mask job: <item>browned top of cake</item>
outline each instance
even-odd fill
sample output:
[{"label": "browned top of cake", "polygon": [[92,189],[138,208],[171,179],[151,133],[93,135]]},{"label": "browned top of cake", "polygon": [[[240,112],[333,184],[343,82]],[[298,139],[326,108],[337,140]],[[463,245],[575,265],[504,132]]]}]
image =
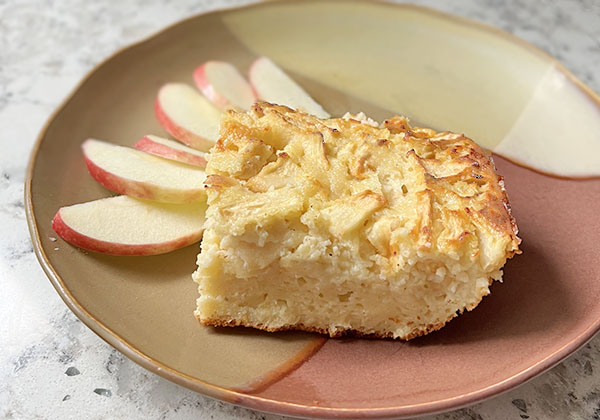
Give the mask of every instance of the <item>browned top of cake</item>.
[{"label": "browned top of cake", "polygon": [[405,240],[402,235],[394,235],[395,230],[409,229],[412,240],[421,250],[449,252],[468,249],[473,258],[482,251],[482,266],[497,265],[518,251],[517,228],[501,178],[497,173],[488,153],[464,135],[410,126],[406,118],[398,116],[390,118],[378,127],[350,118],[325,120],[282,106],[259,102],[247,113],[229,112],[222,121],[220,138],[212,152],[208,167],[209,205],[211,198],[210,189],[236,185],[232,200],[246,199],[264,201],[265,205],[280,203],[283,190],[289,195],[285,202],[297,202],[301,208],[319,210],[319,215],[334,236],[344,236],[361,223],[372,224],[369,240],[381,255],[392,260],[399,254]]}]

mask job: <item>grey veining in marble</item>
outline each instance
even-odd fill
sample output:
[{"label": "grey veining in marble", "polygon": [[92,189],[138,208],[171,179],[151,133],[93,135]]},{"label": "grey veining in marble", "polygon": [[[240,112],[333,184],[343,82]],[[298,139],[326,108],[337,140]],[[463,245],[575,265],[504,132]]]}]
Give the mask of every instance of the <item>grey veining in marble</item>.
[{"label": "grey veining in marble", "polygon": [[[249,3],[243,0],[215,1],[102,0],[93,2],[80,0],[0,0],[0,255],[0,418],[97,419],[121,418],[200,419],[282,419],[278,416],[264,414],[212,400],[164,380],[136,365],[106,344],[83,325],[66,307],[52,288],[34,257],[25,221],[23,199],[24,173],[30,151],[38,132],[53,110],[91,68],[119,48],[141,39],[180,19],[199,12]],[[600,3],[596,0],[512,0],[508,1],[492,0],[423,0],[418,3],[482,21],[509,31],[531,42],[556,57],[594,90],[600,91]],[[442,420],[461,419],[600,419],[600,337],[595,338],[563,363],[519,388],[477,405],[428,418]]]}]

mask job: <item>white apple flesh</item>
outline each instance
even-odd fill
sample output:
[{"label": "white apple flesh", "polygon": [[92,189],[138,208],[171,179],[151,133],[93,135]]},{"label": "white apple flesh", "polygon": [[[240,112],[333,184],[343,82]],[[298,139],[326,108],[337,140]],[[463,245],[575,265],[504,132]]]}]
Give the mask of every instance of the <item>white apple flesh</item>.
[{"label": "white apple flesh", "polygon": [[212,147],[218,138],[218,134],[221,112],[194,88],[182,83],[169,83],[160,88],[155,105],[155,113],[158,121],[168,133],[176,139],[189,146],[198,150],[207,151]]},{"label": "white apple flesh", "polygon": [[134,144],[134,148],[163,158],[196,166],[201,168],[205,168],[207,163],[206,157],[206,153],[193,149],[175,141],[151,135],[146,135],[139,140]]},{"label": "white apple flesh", "polygon": [[306,91],[293,80],[279,67],[267,57],[260,57],[254,61],[249,70],[249,78],[252,86],[260,99],[273,103],[286,106],[315,115],[320,118],[329,118],[330,114],[325,111],[322,106],[315,101]]},{"label": "white apple flesh", "polygon": [[106,188],[117,193],[143,199],[173,203],[184,203],[202,200],[206,197],[203,184],[206,176],[202,169],[188,165],[160,158],[138,150],[88,138],[82,145],[85,162],[92,177]]},{"label": "white apple flesh", "polygon": [[84,249],[112,255],[154,255],[169,252],[189,245],[199,241],[202,237],[206,204],[202,202],[185,204],[172,204],[151,202],[124,196],[117,196],[60,208],[52,221],[52,226],[56,233],[67,242]]},{"label": "white apple flesh", "polygon": [[250,108],[257,98],[255,93],[251,86],[235,67],[230,63],[219,61],[209,61],[196,68],[193,75],[196,85],[202,92],[214,105],[223,110],[232,109],[245,111],[250,109]]}]

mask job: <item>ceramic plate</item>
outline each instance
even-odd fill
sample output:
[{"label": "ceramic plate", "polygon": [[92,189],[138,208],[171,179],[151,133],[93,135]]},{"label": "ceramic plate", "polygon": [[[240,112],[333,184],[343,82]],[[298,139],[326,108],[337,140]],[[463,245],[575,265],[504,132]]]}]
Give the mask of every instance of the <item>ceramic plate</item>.
[{"label": "ceramic plate", "polygon": [[[479,401],[519,384],[552,366],[579,347],[598,330],[600,317],[600,248],[597,243],[600,221],[596,211],[600,205],[600,109],[598,98],[555,61],[529,45],[495,29],[423,8],[358,1],[290,1],[268,3],[193,17],[114,55],[91,72],[48,122],[34,149],[26,186],[28,220],[37,256],[57,291],[76,315],[102,338],[136,362],[163,377],[210,396],[252,408],[291,415],[329,417],[397,417],[436,412]],[[523,253],[506,264],[504,282],[492,285],[492,293],[474,311],[459,317],[442,330],[408,343],[388,340],[330,339],[303,333],[268,334],[246,329],[217,329],[200,326],[193,315],[197,288],[190,278],[199,248],[198,244],[158,257],[117,257],[85,252],[55,238],[50,221],[59,207],[110,195],[87,174],[79,144],[90,136],[129,145],[147,133],[166,135],[154,119],[153,104],[158,88],[167,81],[192,82],[192,70],[206,59],[230,61],[244,72],[259,55],[267,55],[280,64],[333,115],[362,111],[379,120],[399,112],[426,126],[463,132],[506,158],[496,156],[497,169],[503,175],[523,241]]]}]

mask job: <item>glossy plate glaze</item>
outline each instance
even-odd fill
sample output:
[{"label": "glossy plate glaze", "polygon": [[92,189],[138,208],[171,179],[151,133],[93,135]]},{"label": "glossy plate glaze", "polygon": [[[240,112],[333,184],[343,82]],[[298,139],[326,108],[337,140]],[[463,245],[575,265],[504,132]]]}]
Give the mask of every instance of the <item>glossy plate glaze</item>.
[{"label": "glossy plate glaze", "polygon": [[[423,8],[358,1],[308,1],[269,2],[195,17],[175,25],[145,41],[121,51],[92,71],[49,121],[33,150],[26,187],[28,221],[38,259],[60,295],[79,318],[110,344],[147,369],[199,392],[252,408],[291,415],[326,417],[402,417],[441,411],[482,400],[521,383],[551,367],[591,338],[600,326],[600,248],[597,243],[600,221],[596,212],[600,205],[600,100],[557,62],[529,45],[498,30]],[[401,112],[418,124],[463,132],[506,158],[496,157],[497,166],[504,179],[523,240],[523,253],[507,263],[504,279],[475,310],[460,317],[438,332],[410,342],[350,339],[328,340],[316,335],[297,333],[269,334],[247,329],[216,329],[199,326],[193,315],[197,288],[190,277],[195,265],[198,244],[166,255],[150,257],[117,257],[85,252],[57,240],[49,223],[59,207],[110,195],[87,174],[79,146],[90,136],[130,145],[147,133],[165,135],[153,117],[153,103],[159,87],[168,81],[193,83],[192,70],[206,60],[230,61],[244,73],[258,55],[267,55],[280,64],[333,115],[361,111],[379,120]]]}]

